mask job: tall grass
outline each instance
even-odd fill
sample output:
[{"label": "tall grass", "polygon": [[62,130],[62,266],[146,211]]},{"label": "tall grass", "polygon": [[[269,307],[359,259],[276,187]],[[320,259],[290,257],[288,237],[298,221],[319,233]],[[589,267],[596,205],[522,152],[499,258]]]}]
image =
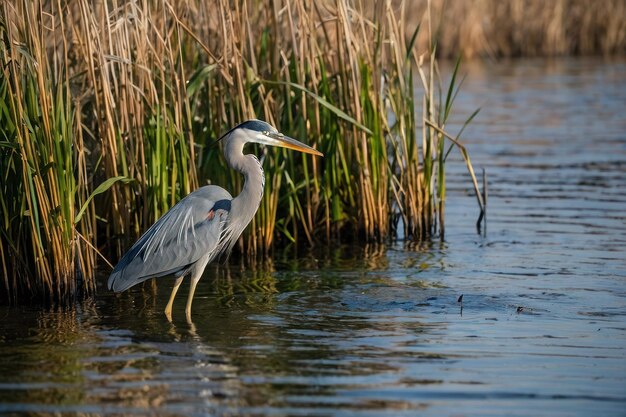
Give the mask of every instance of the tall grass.
[{"label": "tall grass", "polygon": [[[5,2],[2,6],[0,62],[4,71],[0,83],[0,169],[2,173],[1,198],[3,228],[0,251],[5,289],[15,298],[20,290],[35,294],[43,293],[49,298],[64,301],[76,294],[80,278],[93,276],[94,262],[93,248],[80,237],[93,235],[95,224],[92,210],[75,223],[75,211],[85,198],[88,185],[87,165],[80,121],[81,116],[73,102],[69,81],[69,46],[62,22],[57,21],[57,16],[44,13],[39,4],[25,1],[21,6],[22,19],[9,18],[14,11],[13,6]],[[93,291],[93,281],[86,279],[81,288],[88,292]],[[59,27],[50,38],[45,27]],[[55,46],[53,51],[47,50],[51,44]]]},{"label": "tall grass", "polygon": [[42,300],[69,300],[81,289],[93,293],[96,263],[105,257],[114,260],[153,222],[188,192],[211,181],[237,194],[243,179],[227,167],[214,141],[225,129],[254,116],[268,121],[287,134],[311,144],[327,156],[321,160],[282,150],[253,150],[263,158],[267,187],[260,208],[238,250],[246,254],[266,254],[277,240],[314,243],[331,239],[359,239],[378,242],[397,236],[418,240],[444,231],[445,159],[454,146],[467,156],[462,144],[444,130],[458,87],[455,75],[443,90],[439,84],[434,35],[436,28],[426,14],[428,48],[416,49],[420,25],[407,26],[408,3],[377,2],[374,7],[346,0],[322,4],[306,0],[255,2],[145,0],[136,2],[112,2],[19,0],[2,2],[0,17],[2,79],[0,85],[1,214],[4,225],[0,242],[0,256],[7,298],[14,300],[30,293]]},{"label": "tall grass", "polygon": [[[442,23],[437,38],[441,56],[450,57],[461,55],[468,58],[480,56],[485,57],[551,56],[570,55],[625,55],[626,48],[626,0],[553,0],[549,1],[533,0],[472,0],[454,1],[438,0],[414,0],[407,16],[408,21],[419,22],[432,1],[432,16],[438,16]],[[424,32],[417,42],[418,48],[427,48],[429,38]]]}]

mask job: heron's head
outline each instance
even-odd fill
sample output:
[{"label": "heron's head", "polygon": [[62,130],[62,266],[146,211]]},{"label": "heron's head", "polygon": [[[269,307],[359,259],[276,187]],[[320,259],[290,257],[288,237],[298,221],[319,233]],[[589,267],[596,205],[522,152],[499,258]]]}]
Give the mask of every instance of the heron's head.
[{"label": "heron's head", "polygon": [[323,154],[315,149],[281,133],[276,128],[263,121],[254,119],[243,122],[229,131],[220,138],[230,142],[239,142],[242,147],[246,143],[257,143],[265,145],[281,147],[287,148],[314,155],[323,156]]}]

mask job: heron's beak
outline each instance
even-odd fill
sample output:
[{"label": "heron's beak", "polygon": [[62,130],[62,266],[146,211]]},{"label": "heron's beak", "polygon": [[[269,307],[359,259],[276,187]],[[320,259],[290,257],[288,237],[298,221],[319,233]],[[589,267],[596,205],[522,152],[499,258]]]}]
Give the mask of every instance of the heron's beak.
[{"label": "heron's beak", "polygon": [[324,155],[320,152],[311,147],[300,142],[292,138],[285,136],[280,133],[270,133],[266,135],[268,139],[266,144],[296,150],[301,152],[323,157]]}]

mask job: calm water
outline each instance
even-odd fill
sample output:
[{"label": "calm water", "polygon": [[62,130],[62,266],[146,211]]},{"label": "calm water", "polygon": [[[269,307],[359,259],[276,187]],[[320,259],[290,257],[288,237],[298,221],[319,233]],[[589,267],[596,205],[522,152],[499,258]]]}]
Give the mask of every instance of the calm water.
[{"label": "calm water", "polygon": [[[626,62],[578,59],[465,65],[468,75],[455,112],[467,116],[477,107],[484,108],[465,137],[476,167],[486,167],[489,180],[488,232],[484,238],[475,233],[476,206],[460,163],[450,167],[446,242],[416,248],[338,247],[315,253],[285,253],[260,270],[210,269],[199,286],[194,307],[194,326],[184,322],[184,289],[174,310],[174,325],[163,317],[170,281],[158,291],[147,287],[115,298],[102,289],[98,298],[68,312],[0,308],[0,415],[212,415],[475,416],[496,415],[605,416],[626,414]],[[463,309],[456,300],[463,293]]]}]

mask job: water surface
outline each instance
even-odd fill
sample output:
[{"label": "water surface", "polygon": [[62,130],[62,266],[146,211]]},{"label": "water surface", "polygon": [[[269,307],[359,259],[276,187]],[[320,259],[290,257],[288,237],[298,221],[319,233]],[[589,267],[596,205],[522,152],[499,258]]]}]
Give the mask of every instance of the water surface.
[{"label": "water surface", "polygon": [[486,168],[489,184],[487,235],[476,235],[474,224],[478,212],[461,162],[449,165],[449,191],[445,240],[416,247],[338,247],[304,253],[285,252],[258,269],[209,268],[198,288],[191,327],[184,319],[185,286],[174,308],[174,324],[168,323],[162,313],[171,281],[157,289],[149,285],[115,297],[102,288],[97,298],[68,311],[42,311],[26,308],[0,308],[0,415],[178,415],[437,416],[534,415],[582,416],[626,415],[626,115],[626,62],[591,59],[558,59],[466,64],[468,75],[457,102],[455,121],[447,127],[452,133],[477,106],[483,110],[464,136],[477,169]]}]

